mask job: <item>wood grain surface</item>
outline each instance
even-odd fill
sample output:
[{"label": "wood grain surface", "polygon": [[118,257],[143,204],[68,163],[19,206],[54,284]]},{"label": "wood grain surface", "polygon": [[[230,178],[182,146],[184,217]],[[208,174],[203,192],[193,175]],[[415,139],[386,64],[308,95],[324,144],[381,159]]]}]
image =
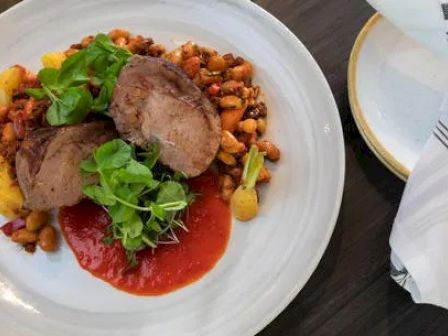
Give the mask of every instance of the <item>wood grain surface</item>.
[{"label": "wood grain surface", "polygon": [[[320,65],[330,84],[338,105],[344,130],[346,157],[346,178],[343,202],[336,228],[328,248],[317,269],[305,287],[295,299],[259,336],[334,335],[448,335],[448,312],[432,306],[414,304],[409,295],[389,278],[389,256],[390,250],[388,242],[392,223],[405,185],[392,175],[373,155],[362,140],[351,115],[347,95],[346,76],[349,54],[357,34],[365,22],[375,12],[364,0],[254,0],[261,6],[274,15],[291,29],[309,49]],[[18,0],[0,0],[0,12],[15,4]]]}]

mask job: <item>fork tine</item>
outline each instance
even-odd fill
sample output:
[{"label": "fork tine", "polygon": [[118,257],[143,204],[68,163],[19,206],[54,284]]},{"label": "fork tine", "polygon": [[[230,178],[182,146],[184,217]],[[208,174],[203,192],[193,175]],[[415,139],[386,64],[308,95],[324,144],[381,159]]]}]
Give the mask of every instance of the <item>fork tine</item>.
[{"label": "fork tine", "polygon": [[439,123],[435,126],[434,133],[438,136],[440,141],[443,141],[444,144],[448,146],[448,131]]},{"label": "fork tine", "polygon": [[448,144],[445,143],[442,139],[437,133],[435,130],[433,133],[436,138],[440,141],[440,143],[448,149]]},{"label": "fork tine", "polygon": [[440,135],[444,137],[446,143],[447,142],[448,144],[448,128],[447,128],[439,121],[437,125],[436,126],[437,131],[438,129],[439,135]]},{"label": "fork tine", "polygon": [[448,128],[441,119],[439,119],[438,124],[443,127],[443,129],[447,132],[448,132]]},{"label": "fork tine", "polygon": [[438,126],[434,129],[433,133],[438,140],[448,149],[448,140],[446,136],[441,132]]}]

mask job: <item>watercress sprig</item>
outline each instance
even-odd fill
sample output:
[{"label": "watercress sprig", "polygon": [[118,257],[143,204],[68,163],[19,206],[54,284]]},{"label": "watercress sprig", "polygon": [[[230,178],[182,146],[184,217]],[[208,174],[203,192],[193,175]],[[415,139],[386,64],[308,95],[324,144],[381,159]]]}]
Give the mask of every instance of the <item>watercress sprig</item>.
[{"label": "watercress sprig", "polygon": [[157,146],[153,146],[148,152],[136,154],[136,149],[121,139],[115,139],[102,145],[95,150],[90,160],[83,161],[80,167],[83,174],[98,174],[98,183],[85,185],[83,189],[84,194],[97,203],[104,206],[107,210],[112,220],[111,226],[108,231],[110,235],[106,240],[119,240],[126,250],[130,266],[134,266],[136,262],[135,253],[146,247],[156,248],[160,244],[177,241],[175,230],[177,228],[187,229],[181,219],[182,213],[191,200],[191,196],[186,185],[181,183],[182,175],[168,173],[156,165],[158,156]]},{"label": "watercress sprig", "polygon": [[[102,113],[107,111],[118,76],[122,68],[127,62],[131,54],[128,50],[117,47],[107,35],[99,33],[87,48],[77,52],[66,59],[59,70],[52,68],[44,68],[37,74],[43,88],[33,88],[25,90],[27,94],[37,99],[49,99],[52,104],[45,115],[50,125],[57,126],[75,124],[83,121],[89,112],[93,111]],[[101,90],[95,99],[85,85],[89,82]]]}]

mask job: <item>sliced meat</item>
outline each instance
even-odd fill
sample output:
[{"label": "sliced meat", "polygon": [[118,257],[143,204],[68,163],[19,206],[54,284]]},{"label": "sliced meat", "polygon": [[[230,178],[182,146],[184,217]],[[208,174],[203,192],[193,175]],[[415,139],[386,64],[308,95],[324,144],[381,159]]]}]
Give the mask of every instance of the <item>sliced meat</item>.
[{"label": "sliced meat", "polygon": [[221,124],[217,111],[210,101],[179,67],[161,58],[133,56],[120,74],[118,81],[113,93],[112,102],[109,111],[121,136],[138,146],[145,147],[154,142],[158,142],[160,146],[160,161],[175,171],[180,171],[190,177],[197,176],[207,169],[214,158],[219,148],[221,133]]},{"label": "sliced meat", "polygon": [[16,168],[18,181],[25,198],[24,207],[33,210],[48,210],[59,207],[75,205],[83,198],[82,189],[83,184],[94,182],[97,177],[81,177],[79,165],[81,161],[88,158],[96,147],[118,136],[112,122],[97,121],[93,122],[58,128],[51,127],[37,129],[29,133],[27,137],[22,143],[16,157]]}]

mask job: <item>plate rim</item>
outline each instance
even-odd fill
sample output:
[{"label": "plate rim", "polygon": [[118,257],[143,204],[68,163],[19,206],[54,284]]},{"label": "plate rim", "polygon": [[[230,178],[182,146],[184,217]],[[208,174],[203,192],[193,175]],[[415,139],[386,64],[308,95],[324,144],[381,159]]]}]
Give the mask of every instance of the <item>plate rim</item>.
[{"label": "plate rim", "polygon": [[348,69],[348,78],[347,83],[350,108],[356,125],[362,137],[370,149],[381,162],[385,166],[402,181],[406,181],[410,174],[410,170],[403,165],[400,161],[396,159],[386,147],[382,143],[373,131],[368,122],[358,98],[356,82],[357,74],[357,67],[361,50],[367,37],[374,27],[381,22],[384,18],[380,13],[376,12],[369,19],[365,24],[359,33],[350,54]]},{"label": "plate rim", "polygon": [[[272,21],[281,34],[287,37],[296,47],[300,47],[306,56],[314,65],[316,70],[316,74],[320,77],[322,83],[329,95],[333,106],[336,113],[335,118],[334,132],[340,141],[337,145],[341,158],[339,168],[339,184],[335,199],[335,205],[331,214],[327,234],[323,239],[324,243],[316,253],[315,259],[306,272],[305,280],[303,284],[298,283],[291,290],[289,294],[281,302],[278,306],[272,309],[271,314],[267,314],[263,319],[260,319],[258,323],[254,323],[252,328],[247,330],[248,334],[255,335],[259,333],[279,316],[304,288],[317,268],[327,249],[334,232],[340,214],[345,186],[346,158],[344,142],[344,135],[342,127],[342,122],[338,105],[337,106],[333,92],[326,77],[319,64],[305,45],[288,27],[275,16],[256,3],[249,0],[243,0],[244,5],[258,12],[268,20]],[[237,0],[224,0],[227,1],[239,1]]]},{"label": "plate rim", "polygon": [[[329,116],[334,118],[334,123],[332,128],[332,132],[337,140],[335,147],[339,157],[337,165],[339,170],[338,179],[333,205],[328,211],[329,217],[326,235],[322,237],[320,248],[315,250],[315,256],[308,268],[303,273],[303,282],[296,279],[296,285],[290,289],[289,294],[284,297],[277,306],[272,308],[270,313],[263,316],[244,331],[243,335],[254,335],[260,332],[266,327],[290,304],[306,285],[317,268],[329,244],[339,217],[343,198],[343,194],[345,187],[346,159],[342,122],[338,107],[335,100],[334,94],[322,69],[309,50],[299,38],[282,22],[272,14],[256,3],[249,0],[219,0],[226,2],[234,3],[236,2],[268,21],[272,23],[274,28],[304,54],[304,55],[313,66],[315,73],[319,78],[323,88],[328,94],[329,103],[333,106],[332,111],[329,110]],[[23,0],[0,14],[0,19],[9,14],[16,9],[27,5],[36,0]]]},{"label": "plate rim", "polygon": [[316,252],[316,257],[305,276],[306,280],[303,284],[298,284],[290,291],[289,295],[285,297],[279,305],[273,309],[270,315],[267,315],[256,324],[253,325],[252,329],[247,331],[249,334],[254,335],[259,333],[279,316],[304,288],[317,268],[328,247],[330,240],[333,235],[340,213],[345,185],[346,157],[344,143],[344,133],[342,129],[342,122],[339,110],[333,92],[323,71],[319,64],[305,45],[286,25],[262,7],[255,3],[249,0],[244,0],[246,6],[251,6],[266,18],[272,21],[282,34],[288,37],[295,45],[300,47],[309,59],[315,66],[318,74],[321,79],[322,84],[330,95],[334,111],[336,112],[334,130],[340,140],[338,146],[338,150],[341,156],[341,161],[339,167],[339,183],[335,205],[330,221],[329,229],[326,237],[323,238],[324,244],[321,245],[321,249]]}]

